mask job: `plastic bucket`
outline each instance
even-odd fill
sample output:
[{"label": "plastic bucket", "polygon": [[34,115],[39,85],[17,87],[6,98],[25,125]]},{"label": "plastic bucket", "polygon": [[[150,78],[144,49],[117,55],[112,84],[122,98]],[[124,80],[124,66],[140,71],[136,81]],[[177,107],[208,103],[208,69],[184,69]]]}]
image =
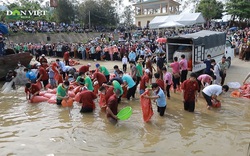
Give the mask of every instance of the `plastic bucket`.
[{"label": "plastic bucket", "polygon": [[118,119],[121,120],[125,120],[129,119],[132,114],[132,108],[128,106],[119,111],[119,113],[117,115]]}]

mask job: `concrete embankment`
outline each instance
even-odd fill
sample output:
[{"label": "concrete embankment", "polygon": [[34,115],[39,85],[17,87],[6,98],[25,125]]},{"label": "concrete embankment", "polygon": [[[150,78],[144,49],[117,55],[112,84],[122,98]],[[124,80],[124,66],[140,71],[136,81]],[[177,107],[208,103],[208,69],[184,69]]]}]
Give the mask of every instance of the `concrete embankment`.
[{"label": "concrete embankment", "polygon": [[[86,42],[90,39],[92,38],[99,37],[100,35],[100,33],[61,33],[18,33],[16,34],[12,34],[8,36],[9,40],[8,38],[7,42],[22,43],[51,43],[64,42],[73,43]],[[47,40],[49,39],[50,41]]]}]

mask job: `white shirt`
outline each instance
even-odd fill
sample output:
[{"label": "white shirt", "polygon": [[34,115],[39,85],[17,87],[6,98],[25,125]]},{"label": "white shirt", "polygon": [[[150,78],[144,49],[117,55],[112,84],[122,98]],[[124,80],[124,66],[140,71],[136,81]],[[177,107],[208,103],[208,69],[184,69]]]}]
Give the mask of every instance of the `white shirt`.
[{"label": "white shirt", "polygon": [[210,85],[206,87],[202,90],[205,94],[209,96],[216,95],[218,96],[219,95],[222,93],[222,86],[214,84],[212,85]]},{"label": "white shirt", "polygon": [[128,61],[127,57],[123,57],[122,60],[122,64],[127,64],[128,62]]}]

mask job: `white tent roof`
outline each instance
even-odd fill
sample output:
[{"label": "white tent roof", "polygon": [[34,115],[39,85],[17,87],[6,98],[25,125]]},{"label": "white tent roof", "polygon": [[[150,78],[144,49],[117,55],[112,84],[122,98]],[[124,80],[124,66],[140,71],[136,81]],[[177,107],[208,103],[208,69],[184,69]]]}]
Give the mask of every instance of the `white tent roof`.
[{"label": "white tent roof", "polygon": [[163,24],[159,25],[159,28],[163,28],[172,27],[182,27],[186,26],[178,22],[174,21],[170,21],[168,22],[167,22]]},{"label": "white tent roof", "polygon": [[180,14],[181,17],[176,21],[187,26],[197,24],[205,23],[205,20],[201,13],[187,13],[183,14]]},{"label": "white tent roof", "polygon": [[152,29],[157,29],[159,25],[165,23],[167,20],[168,16],[156,16],[151,22],[150,20],[149,27]]},{"label": "white tent roof", "polygon": [[152,29],[158,29],[160,25],[170,21],[174,21],[184,25],[187,26],[197,24],[205,23],[205,20],[201,13],[184,13],[182,14],[176,15],[160,16],[156,16],[149,24],[149,28]]}]

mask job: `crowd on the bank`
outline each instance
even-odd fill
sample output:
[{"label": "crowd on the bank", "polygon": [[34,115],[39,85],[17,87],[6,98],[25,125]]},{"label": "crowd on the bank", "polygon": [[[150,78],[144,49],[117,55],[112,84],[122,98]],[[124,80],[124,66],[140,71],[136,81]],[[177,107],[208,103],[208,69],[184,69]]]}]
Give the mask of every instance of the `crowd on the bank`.
[{"label": "crowd on the bank", "polygon": [[92,60],[121,60],[125,54],[130,59],[135,61],[139,54],[145,56],[152,55],[152,53],[163,53],[166,51],[165,46],[166,45],[155,42],[142,42],[138,41],[132,42],[114,42],[112,35],[105,36],[102,34],[101,36],[91,40],[87,43],[83,44],[84,43],[61,43],[63,42],[48,44],[37,43],[39,44],[31,43],[24,43],[16,44],[12,43],[7,47],[15,49],[16,52],[29,52],[38,57],[44,54],[47,56],[52,56],[63,57],[64,53],[68,51],[71,57],[87,60],[91,59]]},{"label": "crowd on the bank", "polygon": [[235,48],[235,54],[239,54],[239,59],[246,60],[244,61],[249,61],[250,59],[250,29],[248,28],[243,29],[245,30],[241,30],[230,32],[227,33],[228,37],[231,41]]},{"label": "crowd on the bank", "polygon": [[37,33],[52,33],[71,32],[82,33],[92,31],[101,32],[105,31],[109,31],[108,29],[104,29],[104,28],[100,26],[95,27],[91,27],[91,29],[88,28],[88,29],[81,25],[77,23],[73,24],[61,23],[52,22],[44,21],[36,21],[28,20],[26,21],[21,20],[15,21],[7,23],[6,24],[11,32],[18,32]]}]

